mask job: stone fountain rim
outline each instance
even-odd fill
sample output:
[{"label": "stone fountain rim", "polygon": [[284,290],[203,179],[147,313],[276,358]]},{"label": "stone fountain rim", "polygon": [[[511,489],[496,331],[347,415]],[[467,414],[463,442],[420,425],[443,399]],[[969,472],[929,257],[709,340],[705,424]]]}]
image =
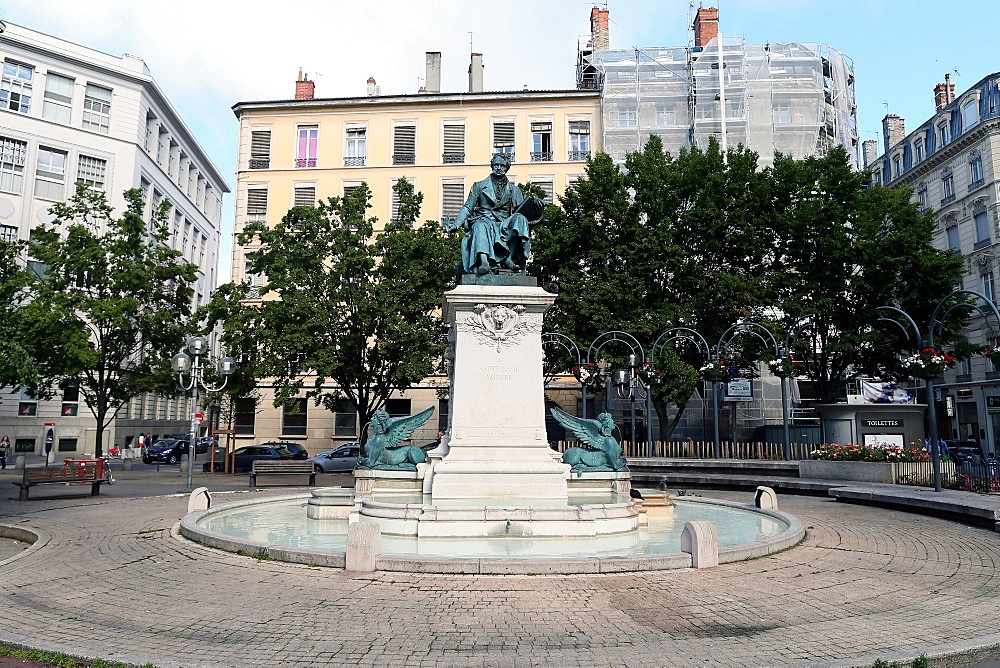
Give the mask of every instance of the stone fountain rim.
[{"label": "stone fountain rim", "polygon": [[[682,553],[670,555],[613,557],[552,557],[544,558],[492,557],[460,558],[380,555],[376,561],[377,571],[482,575],[529,575],[608,574],[662,570],[679,570],[693,567],[691,554]],[[311,492],[229,502],[207,510],[188,513],[175,527],[173,534],[212,548],[254,557],[291,563],[344,569],[347,558],[344,551],[291,548],[248,539],[238,539],[208,530],[198,524],[203,519],[218,513],[242,507],[296,500],[306,501],[311,496]],[[757,508],[753,505],[702,497],[685,497],[678,499],[684,502],[724,506],[758,513],[778,519],[788,524],[788,529],[774,537],[719,550],[719,565],[762,557],[794,547],[806,537],[805,527],[797,517],[780,511]]]}]

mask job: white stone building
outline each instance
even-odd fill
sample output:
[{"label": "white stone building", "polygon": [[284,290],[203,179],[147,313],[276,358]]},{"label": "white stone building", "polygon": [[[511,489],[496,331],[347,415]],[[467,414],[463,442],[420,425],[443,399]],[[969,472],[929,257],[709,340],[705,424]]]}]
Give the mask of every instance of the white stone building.
[{"label": "white stone building", "polygon": [[[141,187],[145,195],[147,213],[164,198],[172,204],[168,217],[172,232],[170,243],[199,268],[192,308],[206,302],[216,285],[223,194],[230,191],[225,180],[152,77],[144,61],[132,55],[116,57],[9,23],[0,36],[0,57],[3,68],[0,83],[0,233],[4,238],[27,240],[35,226],[51,220],[50,205],[71,195],[78,180],[104,190],[117,214],[125,210],[124,190]],[[73,387],[52,401],[37,401],[16,391],[0,395],[0,433],[8,434],[19,452],[41,452],[43,431],[47,423],[56,427],[57,450],[63,453],[94,452],[95,422]],[[190,414],[187,402],[145,396],[123,410],[107,443],[123,444],[141,431],[155,434],[186,430]]]}]

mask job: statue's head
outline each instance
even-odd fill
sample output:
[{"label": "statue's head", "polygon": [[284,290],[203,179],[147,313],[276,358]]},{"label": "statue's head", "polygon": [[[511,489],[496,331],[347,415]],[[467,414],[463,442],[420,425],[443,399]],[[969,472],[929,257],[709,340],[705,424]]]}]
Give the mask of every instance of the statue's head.
[{"label": "statue's head", "polygon": [[377,409],[372,417],[371,424],[374,433],[377,434],[385,433],[387,423],[390,417],[386,411],[382,409]]},{"label": "statue's head", "polygon": [[607,412],[599,414],[596,418],[600,425],[600,430],[603,436],[611,436],[615,427],[615,423],[611,414]]},{"label": "statue's head", "polygon": [[506,174],[510,167],[510,159],[508,155],[503,153],[496,153],[491,160],[491,169],[493,173],[498,176],[502,176]]}]

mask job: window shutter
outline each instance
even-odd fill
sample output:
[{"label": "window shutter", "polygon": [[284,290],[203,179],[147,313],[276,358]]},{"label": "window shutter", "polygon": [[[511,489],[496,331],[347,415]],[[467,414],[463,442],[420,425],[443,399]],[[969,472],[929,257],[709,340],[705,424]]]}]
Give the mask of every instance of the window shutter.
[{"label": "window shutter", "polygon": [[[247,190],[247,216],[253,218],[261,218],[266,217],[267,210],[268,190],[263,188],[252,188]],[[296,196],[299,194],[296,191]]]},{"label": "window shutter", "polygon": [[531,131],[534,133],[538,133],[551,132],[552,128],[552,122],[531,122]]},{"label": "window shutter", "polygon": [[494,123],[494,147],[513,147],[515,137],[514,122]]},{"label": "window shutter", "polygon": [[415,164],[415,134],[416,130],[415,126],[395,126],[394,131],[393,164]]},{"label": "window shutter", "polygon": [[343,191],[343,199],[347,199],[351,194],[359,186],[355,185],[345,185]]},{"label": "window shutter", "polygon": [[454,124],[452,125],[444,125],[443,132],[443,163],[463,163],[465,160],[465,124]]},{"label": "window shutter", "polygon": [[251,169],[265,169],[269,167],[271,132],[268,130],[264,131],[251,131],[250,166]]},{"label": "window shutter", "polygon": [[294,190],[294,206],[315,206],[316,196],[316,190],[315,186],[296,186]]},{"label": "window shutter", "polygon": [[570,134],[590,134],[590,121],[569,121],[569,130]]},{"label": "window shutter", "polygon": [[554,185],[552,181],[535,181],[534,184],[538,186],[543,190],[545,194],[544,199],[545,202],[550,204],[553,203],[553,195]]},{"label": "window shutter", "polygon": [[451,183],[442,183],[442,217],[455,218],[465,201],[465,187],[464,182],[455,182]]}]

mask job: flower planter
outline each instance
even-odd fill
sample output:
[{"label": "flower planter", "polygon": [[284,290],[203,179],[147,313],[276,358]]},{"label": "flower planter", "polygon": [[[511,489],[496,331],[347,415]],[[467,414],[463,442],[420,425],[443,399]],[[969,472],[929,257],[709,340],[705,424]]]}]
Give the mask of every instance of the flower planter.
[{"label": "flower planter", "polygon": [[[801,460],[799,464],[799,478],[830,479],[877,483],[893,484],[905,482],[905,478],[920,480],[933,480],[932,462],[871,462],[820,460]],[[940,462],[942,479],[953,478],[955,470],[954,464],[949,462]]]}]

